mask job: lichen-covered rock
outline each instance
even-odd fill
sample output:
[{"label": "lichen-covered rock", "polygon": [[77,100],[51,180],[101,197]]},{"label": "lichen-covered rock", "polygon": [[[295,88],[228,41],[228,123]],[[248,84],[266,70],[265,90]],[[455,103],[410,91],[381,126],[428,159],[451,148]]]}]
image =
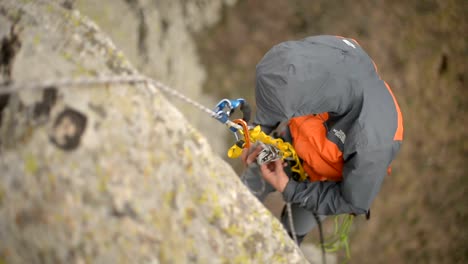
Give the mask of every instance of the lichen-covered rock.
[{"label": "lichen-covered rock", "polygon": [[[151,92],[146,84],[134,85],[120,84],[83,87],[51,87],[42,91],[25,91],[0,97],[0,263],[285,263],[306,263],[299,250],[289,238],[279,223],[245,188],[229,166],[213,153],[205,140],[159,92]],[[69,11],[53,2],[41,0],[30,1],[2,0],[0,4],[1,72],[0,81],[27,82],[52,78],[137,73],[124,57],[95,25],[76,11]]]},{"label": "lichen-covered rock", "polygon": [[[170,86],[182,91],[187,95],[198,100],[209,107],[214,107],[221,98],[214,98],[207,94],[203,94],[202,85],[207,77],[198,56],[195,42],[191,33],[199,31],[215,23],[220,19],[221,11],[224,5],[232,5],[235,0],[177,0],[165,1],[143,0],[100,0],[98,6],[95,0],[77,0],[73,7],[89,17],[105,32],[110,36],[113,41],[139,71],[144,74],[162,81]],[[200,130],[203,135],[209,138],[212,148],[221,155],[226,155],[226,142],[227,130],[215,123],[203,113],[194,112],[192,107],[173,101],[179,110],[189,118],[191,123]]]}]

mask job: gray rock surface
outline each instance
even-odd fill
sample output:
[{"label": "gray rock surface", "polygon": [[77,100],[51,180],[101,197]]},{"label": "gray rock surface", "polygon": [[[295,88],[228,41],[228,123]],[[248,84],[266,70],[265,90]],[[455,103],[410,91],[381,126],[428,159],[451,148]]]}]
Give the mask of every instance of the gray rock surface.
[{"label": "gray rock surface", "polygon": [[[122,84],[81,87],[51,87],[43,91],[27,91],[0,97],[0,263],[305,263],[303,255],[288,237],[278,221],[249,193],[229,166],[213,153],[206,141],[159,92],[150,92],[147,85],[126,85]],[[138,73],[96,25],[75,11],[69,11],[56,3],[42,0],[29,1],[4,0],[0,1],[1,81],[30,82],[52,78]]]},{"label": "gray rock surface", "polygon": [[[200,63],[195,42],[191,33],[197,32],[206,28],[219,20],[223,6],[231,6],[236,0],[166,0],[162,1],[146,0],[102,0],[98,2],[94,0],[76,0],[74,7],[97,23],[102,30],[108,34],[115,44],[119,47],[138,70],[148,76],[160,80],[209,107],[214,107],[221,98],[214,98],[202,92],[202,85],[207,77],[204,69]],[[194,112],[192,108],[177,101],[171,101],[184,113],[191,123],[205,136],[210,139],[210,144],[217,153],[225,157],[227,148],[225,137],[229,136],[227,130],[202,113]]]}]

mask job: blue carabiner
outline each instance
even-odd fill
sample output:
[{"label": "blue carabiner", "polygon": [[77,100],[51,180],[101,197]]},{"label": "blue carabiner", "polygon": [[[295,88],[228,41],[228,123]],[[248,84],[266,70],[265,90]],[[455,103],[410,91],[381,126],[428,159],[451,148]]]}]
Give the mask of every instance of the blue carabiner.
[{"label": "blue carabiner", "polygon": [[[220,122],[223,124],[224,124],[229,120],[230,112],[232,108],[231,103],[228,99],[222,99],[216,106],[214,110],[213,110],[216,114],[218,116],[214,117]],[[225,109],[226,108],[229,110],[225,111]]]},{"label": "blue carabiner", "polygon": [[[229,120],[229,118],[234,112],[236,108],[240,108],[243,114],[243,119],[247,122],[249,121],[251,112],[250,107],[247,103],[245,99],[241,98],[237,98],[239,99],[227,100],[229,99],[223,99],[218,103],[213,111],[217,114],[215,118],[220,122],[224,124]],[[233,127],[229,127],[232,132],[237,132],[237,129]]]}]

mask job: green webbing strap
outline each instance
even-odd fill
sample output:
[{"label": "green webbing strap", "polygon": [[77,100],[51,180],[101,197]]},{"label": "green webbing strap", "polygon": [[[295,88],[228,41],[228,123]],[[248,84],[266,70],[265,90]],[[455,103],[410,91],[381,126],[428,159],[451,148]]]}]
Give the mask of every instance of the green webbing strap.
[{"label": "green webbing strap", "polygon": [[335,223],[334,234],[325,241],[329,241],[324,244],[326,252],[336,252],[342,248],[344,248],[346,253],[346,258],[344,261],[345,264],[350,259],[349,238],[349,234],[351,226],[353,222],[354,216],[350,214],[345,215],[341,215],[335,216]]}]

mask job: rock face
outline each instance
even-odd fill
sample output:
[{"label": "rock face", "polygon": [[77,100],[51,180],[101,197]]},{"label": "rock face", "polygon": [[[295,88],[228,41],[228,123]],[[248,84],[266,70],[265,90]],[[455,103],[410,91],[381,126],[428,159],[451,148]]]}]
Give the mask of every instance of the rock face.
[{"label": "rock face", "polygon": [[[74,8],[91,18],[103,31],[107,33],[137,69],[146,75],[159,80],[181,91],[185,94],[200,101],[206,106],[213,107],[222,98],[216,98],[202,93],[202,86],[206,78],[205,70],[200,64],[196,46],[191,33],[195,33],[219,21],[222,9],[233,4],[236,0],[177,0],[165,1],[143,0],[100,0],[98,5],[95,0],[80,0],[75,2]],[[227,148],[226,142],[227,130],[215,123],[204,114],[194,112],[192,108],[177,101],[172,101],[201,132],[205,136],[209,138],[211,145],[216,152],[225,157]]]},{"label": "rock face", "polygon": [[[229,166],[212,152],[206,141],[158,91],[150,92],[150,86],[120,84],[83,87],[50,87],[42,91],[25,91],[0,97],[0,263],[254,263],[305,263],[302,254],[289,238],[277,220],[249,193]],[[38,80],[103,75],[122,75],[137,72],[104,34],[90,21],[75,11],[69,11],[56,3],[42,0],[30,1],[2,0],[0,4],[1,76],[0,82],[31,82]]]}]

